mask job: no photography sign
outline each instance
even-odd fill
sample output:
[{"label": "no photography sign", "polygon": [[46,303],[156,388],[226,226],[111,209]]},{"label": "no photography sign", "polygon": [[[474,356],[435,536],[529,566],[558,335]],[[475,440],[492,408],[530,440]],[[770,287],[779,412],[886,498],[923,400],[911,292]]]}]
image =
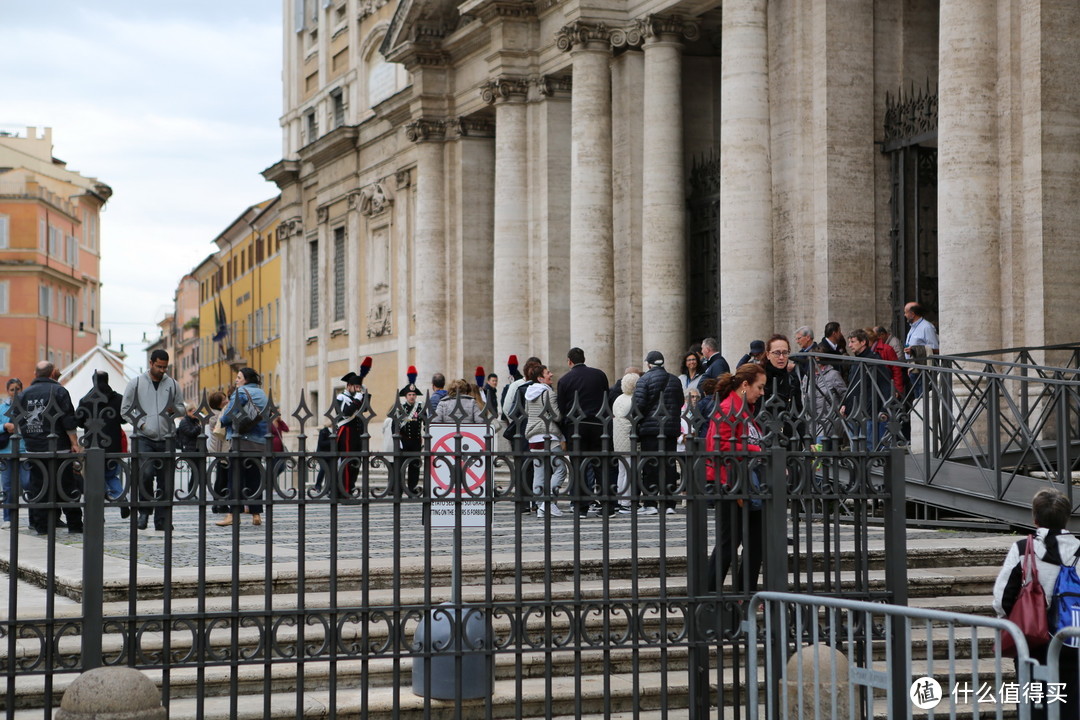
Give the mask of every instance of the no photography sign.
[{"label": "no photography sign", "polygon": [[456,513],[460,514],[462,527],[486,527],[488,485],[488,464],[485,454],[489,446],[488,427],[482,424],[432,424],[430,428],[432,453],[429,467],[431,479],[431,499],[429,516],[431,527],[455,527]]}]

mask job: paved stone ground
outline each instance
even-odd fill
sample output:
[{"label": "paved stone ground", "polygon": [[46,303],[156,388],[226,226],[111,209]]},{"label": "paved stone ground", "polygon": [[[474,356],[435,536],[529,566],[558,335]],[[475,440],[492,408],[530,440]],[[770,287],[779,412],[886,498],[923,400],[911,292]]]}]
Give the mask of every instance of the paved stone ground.
[{"label": "paved stone ground", "polygon": [[[269,553],[275,562],[294,562],[302,551],[309,562],[328,561],[333,553],[339,560],[361,560],[365,546],[372,560],[411,556],[449,556],[452,552],[453,528],[427,528],[423,523],[421,504],[413,498],[397,506],[391,501],[332,506],[325,501],[303,504],[278,502],[264,510],[262,527],[252,526],[250,515],[242,515],[239,526],[219,527],[214,523],[225,516],[212,513],[209,506],[191,503],[179,504],[173,510],[174,530],[169,544],[163,532],[137,530],[130,520],[120,519],[118,507],[106,507],[105,553],[115,559],[128,559],[134,554],[141,565],[162,568],[171,557],[171,567],[228,566],[233,562],[233,547],[240,547],[240,565],[264,565]],[[549,548],[554,559],[574,558],[575,547],[582,553],[596,554],[606,550],[615,557],[629,557],[635,544],[642,555],[685,551],[688,520],[682,507],[674,515],[596,518],[575,518],[564,502],[565,516],[540,519],[530,514],[518,514],[512,502],[495,502],[490,531],[480,528],[462,528],[463,554],[481,556],[488,550],[501,555],[515,552],[519,544],[523,552],[535,553]],[[908,545],[948,537],[956,539],[986,537],[986,533],[975,531],[946,531],[931,529],[908,529]],[[854,526],[841,523],[832,535],[843,544],[854,542]],[[866,545],[883,546],[885,534],[880,526],[870,526]],[[58,530],[58,541],[70,546],[80,546],[83,537]],[[709,535],[714,538],[715,517],[710,512]],[[812,529],[816,538],[822,538],[823,528],[819,524]]]}]

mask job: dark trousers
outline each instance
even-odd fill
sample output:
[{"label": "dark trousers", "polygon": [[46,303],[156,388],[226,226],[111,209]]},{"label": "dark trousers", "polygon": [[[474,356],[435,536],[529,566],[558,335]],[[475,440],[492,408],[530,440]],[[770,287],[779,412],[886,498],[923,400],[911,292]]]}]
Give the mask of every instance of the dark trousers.
[{"label": "dark trousers", "polygon": [[[741,592],[744,588],[743,576],[748,570],[749,576],[748,592],[752,593],[757,590],[763,559],[763,547],[764,541],[762,512],[758,509],[748,509],[737,506],[734,500],[722,501],[722,509],[717,521],[718,543],[710,557],[709,568],[708,590],[713,593],[723,581],[732,565],[739,546],[743,547],[740,566],[735,569],[734,588],[736,592]],[[716,576],[719,558],[719,583]],[[744,542],[744,525],[747,534]]]},{"label": "dark trousers", "polygon": [[261,514],[263,510],[262,505],[249,502],[235,503],[238,499],[242,501],[261,498],[262,465],[258,456],[263,447],[262,443],[242,439],[233,438],[233,451],[239,451],[240,457],[234,456],[230,458],[230,497],[234,502],[230,511],[235,514],[242,513],[245,504],[252,514]]},{"label": "dark trousers", "polygon": [[[642,435],[639,439],[642,453],[641,464],[641,473],[643,496],[651,496],[652,500],[644,500],[643,505],[656,507],[662,511],[675,506],[674,500],[659,501],[661,481],[665,489],[664,494],[670,496],[678,491],[679,477],[677,463],[674,457],[677,446],[677,439],[653,435]],[[655,456],[649,457],[646,453],[656,453],[662,451],[667,459],[662,462]]]},{"label": "dark trousers", "polygon": [[[65,465],[60,459],[43,459],[29,462],[30,476],[28,491],[28,517],[30,527],[40,534],[46,534],[50,516],[59,519],[60,509],[44,507],[54,503],[76,503],[82,491],[75,476],[73,465],[69,462]],[[83,519],[81,507],[75,505],[70,507],[64,507],[63,512],[70,531],[82,531]],[[27,452],[27,459],[34,458],[33,454]],[[59,482],[59,489],[54,483]]]},{"label": "dark trousers", "polygon": [[410,494],[417,495],[421,489],[420,480],[420,471],[423,460],[419,455],[423,448],[423,443],[422,439],[408,439],[402,438],[401,442],[402,446],[402,451],[406,453],[416,453],[416,457],[410,457],[403,459],[406,481]]},{"label": "dark trousers", "polygon": [[[169,504],[172,487],[173,463],[171,459],[162,455],[157,457],[140,458],[138,482],[138,499],[137,510],[140,515],[146,517],[153,513],[155,529],[163,530],[171,520],[171,509]],[[139,435],[135,440],[137,453],[164,453],[166,449],[165,440],[153,440]]]},{"label": "dark trousers", "polygon": [[532,508],[534,468],[533,460],[530,456],[530,450],[527,438],[519,434],[512,439],[512,445],[516,460],[518,496],[518,511],[523,512],[529,512]]},{"label": "dark trousers", "polygon": [[[602,477],[603,465],[608,464],[597,457],[603,448],[603,427],[598,423],[583,421],[575,427],[567,426],[564,431],[573,469],[569,491],[571,497],[582,497],[576,504],[578,512],[583,513],[593,501],[600,502],[601,495],[614,495],[612,487],[606,487]],[[574,439],[575,431],[579,437]]]}]

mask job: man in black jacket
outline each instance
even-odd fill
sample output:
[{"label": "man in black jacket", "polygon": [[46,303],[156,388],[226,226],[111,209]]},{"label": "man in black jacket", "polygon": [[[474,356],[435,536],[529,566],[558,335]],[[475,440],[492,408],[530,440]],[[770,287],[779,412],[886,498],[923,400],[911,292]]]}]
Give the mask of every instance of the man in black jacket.
[{"label": "man in black jacket", "polygon": [[67,390],[52,378],[54,366],[51,362],[43,361],[35,366],[35,379],[20,397],[21,410],[16,419],[28,455],[45,455],[41,462],[32,462],[28,494],[30,527],[40,535],[47,535],[50,516],[58,518],[60,510],[42,507],[63,502],[69,533],[83,533],[82,509],[77,504],[80,492],[70,459],[59,454],[80,453],[76,430],[78,424],[74,408]]},{"label": "man in black jacket", "polygon": [[[655,350],[649,352],[646,358],[647,371],[641,376],[634,391],[633,408],[642,417],[637,432],[643,456],[641,472],[643,491],[658,497],[662,472],[667,494],[672,495],[678,488],[679,476],[674,456],[680,431],[680,416],[683,399],[682,387],[678,377],[665,371],[663,354]],[[670,499],[660,503],[655,501],[643,503],[642,514],[656,514],[663,506],[668,514],[674,514],[675,501]],[[662,468],[658,462],[651,462],[648,453],[661,452],[668,458]]]},{"label": "man in black jacket", "polygon": [[[887,414],[886,403],[893,397],[893,389],[888,366],[882,363],[859,363],[850,368],[848,390],[841,408],[841,413],[854,422],[860,420],[865,421],[868,447],[875,450],[885,433]],[[870,338],[863,329],[854,330],[848,339],[848,347],[852,355],[859,358],[881,361],[881,357],[870,349]]]},{"label": "man in black jacket", "polygon": [[[581,348],[575,347],[569,350],[567,355],[569,371],[559,379],[557,387],[557,402],[562,420],[562,429],[575,462],[579,464],[591,454],[602,451],[603,424],[599,418],[608,390],[608,378],[602,370],[585,366],[585,354]],[[608,468],[601,468],[602,475],[608,476],[608,482],[604,483],[596,477],[596,470],[593,463],[588,463],[583,468],[579,467],[572,477],[580,477],[584,469],[586,486],[596,496],[609,494],[611,476]],[[599,516],[602,508],[599,502],[590,503],[584,498],[576,505],[580,515]],[[579,424],[572,419],[572,410],[575,404],[575,400],[584,416]],[[585,495],[585,488],[571,487],[571,497]],[[614,504],[608,503],[609,511],[614,508]]]},{"label": "man in black jacket", "polygon": [[[86,429],[84,440],[86,447],[101,447],[108,453],[122,453],[122,418],[121,413],[122,395],[111,388],[108,373],[104,371],[95,371],[93,377],[94,387],[80,400],[76,415],[79,427]],[[108,500],[118,500],[123,492],[123,484],[120,477],[120,462],[116,460],[106,460],[105,476],[106,496]],[[121,507],[121,516],[125,518],[129,516],[129,509],[126,505]]]}]

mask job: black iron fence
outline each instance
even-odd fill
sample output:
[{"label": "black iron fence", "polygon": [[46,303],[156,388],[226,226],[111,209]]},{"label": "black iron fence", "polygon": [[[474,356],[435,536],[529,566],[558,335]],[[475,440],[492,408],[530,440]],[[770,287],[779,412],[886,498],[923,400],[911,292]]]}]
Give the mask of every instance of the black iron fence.
[{"label": "black iron fence", "polygon": [[[17,432],[5,461],[17,488],[3,502],[12,527],[0,535],[0,563],[7,596],[0,632],[9,718],[24,710],[48,719],[75,674],[98,665],[127,665],[144,671],[159,684],[171,717],[305,716],[315,704],[329,717],[545,717],[675,710],[695,718],[746,715],[750,682],[746,624],[756,590],[793,591],[900,604],[906,602],[902,402],[878,388],[874,366],[854,363],[847,384],[864,382],[862,398],[818,394],[808,380],[798,402],[773,399],[756,408],[754,438],[741,420],[694,406],[615,418],[609,403],[591,415],[575,403],[562,419],[550,405],[533,410],[535,438],[504,439],[505,427],[528,416],[503,417],[486,407],[479,423],[468,422],[461,403],[449,424],[432,423],[428,407],[417,419],[397,403],[380,419],[365,399],[361,412],[344,417],[336,404],[322,417],[313,415],[303,397],[286,418],[297,431],[290,450],[273,452],[271,442],[211,451],[203,435],[194,450],[178,451],[172,434],[156,449],[103,447],[108,414],[84,419],[83,452],[72,453],[57,431],[47,452],[26,453]],[[316,449],[313,435],[327,421],[334,433],[333,447]],[[641,429],[673,425],[680,438],[644,436]],[[730,422],[741,442],[724,445],[720,424]],[[266,422],[284,412],[271,398],[260,418]],[[59,424],[63,413],[55,401],[43,412]],[[29,466],[34,481],[19,491],[21,468]],[[119,472],[120,492],[112,498],[106,479]],[[419,422],[419,450],[405,440]],[[205,423],[213,415],[205,403],[198,413]],[[26,526],[31,509],[41,535]],[[25,419],[16,400],[12,420]]]}]

